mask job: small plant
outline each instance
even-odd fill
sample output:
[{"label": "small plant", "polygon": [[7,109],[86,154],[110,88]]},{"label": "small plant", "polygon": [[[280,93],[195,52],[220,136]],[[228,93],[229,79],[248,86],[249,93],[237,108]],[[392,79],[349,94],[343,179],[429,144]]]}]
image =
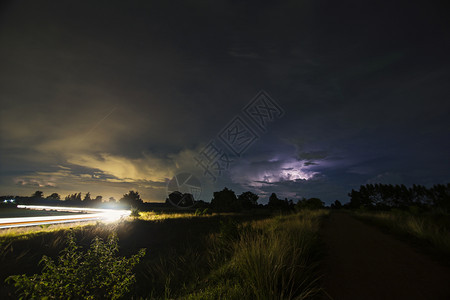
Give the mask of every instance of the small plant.
[{"label": "small plant", "polygon": [[24,274],[10,276],[5,280],[9,283],[13,283],[22,299],[33,299],[37,298],[54,299],[117,299],[127,294],[135,281],[135,276],[132,270],[145,254],[145,249],[141,249],[138,253],[129,258],[117,256],[119,249],[117,235],[110,235],[106,242],[96,237],[87,251],[82,251],[81,247],[77,246],[73,232],[70,232],[67,237],[67,246],[61,253],[56,262],[45,255],[41,261],[43,268],[42,273],[29,276]]},{"label": "small plant", "polygon": [[130,216],[134,218],[139,218],[140,216],[140,212],[138,208],[132,207],[131,210]]},{"label": "small plant", "polygon": [[208,208],[200,209],[202,208],[197,208],[195,212],[194,213],[195,216],[201,216],[210,215],[212,214],[210,209]]}]

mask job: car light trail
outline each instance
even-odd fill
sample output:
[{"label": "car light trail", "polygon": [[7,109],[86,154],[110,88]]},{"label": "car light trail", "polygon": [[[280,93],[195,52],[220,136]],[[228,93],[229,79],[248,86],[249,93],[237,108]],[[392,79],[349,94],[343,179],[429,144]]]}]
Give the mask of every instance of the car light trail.
[{"label": "car light trail", "polygon": [[99,220],[108,221],[115,221],[130,215],[131,211],[127,210],[101,209],[89,208],[69,207],[47,206],[23,205],[19,205],[16,207],[20,208],[36,210],[49,210],[71,212],[85,212],[82,214],[65,215],[55,216],[21,217],[11,218],[0,218],[0,229],[27,226],[32,226],[48,224],[89,221]]}]

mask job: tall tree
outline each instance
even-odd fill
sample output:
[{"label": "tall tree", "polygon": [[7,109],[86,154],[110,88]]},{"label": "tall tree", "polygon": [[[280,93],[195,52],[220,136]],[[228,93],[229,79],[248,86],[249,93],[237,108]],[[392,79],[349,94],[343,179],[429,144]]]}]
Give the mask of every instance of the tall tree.
[{"label": "tall tree", "polygon": [[257,206],[257,201],[259,198],[259,196],[249,191],[247,191],[238,196],[238,200],[241,204],[244,209],[249,209],[253,207]]},{"label": "tall tree", "polygon": [[95,196],[97,197],[91,201],[93,201],[97,204],[102,202],[103,197],[100,195],[99,196]]},{"label": "tall tree", "polygon": [[83,197],[83,202],[86,204],[90,203],[91,200],[91,196],[90,192],[87,192],[85,195],[84,199]]},{"label": "tall tree", "polygon": [[213,198],[211,201],[211,208],[218,211],[238,211],[242,210],[242,206],[240,202],[238,201],[234,191],[225,187],[222,191],[214,192],[213,194]]},{"label": "tall tree", "polygon": [[341,209],[342,208],[342,204],[341,203],[339,200],[335,200],[335,201],[331,206],[331,208],[337,209]]},{"label": "tall tree", "polygon": [[268,206],[270,207],[270,206],[274,207],[278,206],[279,199],[278,198],[276,194],[274,193],[273,192],[269,198]]},{"label": "tall tree", "polygon": [[143,201],[140,196],[138,191],[136,191],[130,190],[129,193],[123,195],[123,196],[119,201],[120,203],[125,205],[128,207],[133,207],[137,208],[143,205]]},{"label": "tall tree", "polygon": [[32,195],[31,197],[34,198],[43,198],[44,194],[43,192],[38,190],[39,191],[35,191]]},{"label": "tall tree", "polygon": [[287,199],[287,198],[284,200],[278,199],[277,195],[274,193],[273,192],[269,198],[268,207],[272,209],[288,210],[294,207],[292,201],[292,206],[290,206],[290,202]]},{"label": "tall tree", "polygon": [[56,200],[60,200],[61,198],[59,194],[57,193],[52,193],[51,195],[47,197],[47,199]]}]

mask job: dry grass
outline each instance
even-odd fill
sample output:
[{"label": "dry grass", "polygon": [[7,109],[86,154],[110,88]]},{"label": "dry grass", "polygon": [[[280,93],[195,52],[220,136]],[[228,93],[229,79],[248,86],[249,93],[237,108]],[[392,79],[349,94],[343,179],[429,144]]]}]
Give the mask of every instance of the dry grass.
[{"label": "dry grass", "polygon": [[448,222],[450,216],[441,214],[437,215],[431,214],[412,214],[407,212],[393,211],[388,212],[357,212],[356,216],[374,223],[390,230],[396,233],[408,236],[422,242],[422,244],[431,245],[437,251],[450,257],[450,231],[448,227]]},{"label": "dry grass", "polygon": [[[141,212],[139,218],[129,218],[120,223],[106,224],[99,223],[77,226],[73,223],[69,227],[38,228],[37,231],[27,230],[23,232],[6,233],[0,239],[3,243],[0,258],[4,270],[0,278],[12,274],[7,271],[15,265],[20,265],[20,273],[35,273],[39,271],[37,263],[42,255],[56,257],[66,243],[67,232],[71,227],[81,246],[87,247],[95,236],[105,239],[111,233],[117,233],[120,239],[121,253],[125,256],[140,248],[147,248],[148,253],[136,270],[137,285],[134,292],[135,298],[166,299],[180,298],[187,299],[304,299],[311,298],[320,291],[317,269],[317,232],[320,220],[327,212],[317,211],[305,211],[298,214],[272,217],[238,214],[227,214],[197,215],[193,213],[167,213]],[[8,293],[7,287],[3,287],[0,296]]]},{"label": "dry grass", "polygon": [[65,223],[50,225],[33,226],[2,229],[0,229],[0,240],[11,239],[11,238],[18,239],[24,239],[29,238],[37,234],[56,232],[62,230],[66,230],[72,228],[79,228],[87,226],[92,226],[97,224],[99,222],[91,221],[86,222],[79,222]]},{"label": "dry grass", "polygon": [[216,216],[219,215],[215,213],[211,214],[201,215],[197,215],[194,213],[187,212],[173,213],[159,213],[151,211],[149,212],[139,212],[139,220],[148,221],[156,221],[169,219],[184,218],[188,218],[209,217]]},{"label": "dry grass", "polygon": [[299,214],[275,217],[265,220],[255,221],[243,224],[238,227],[237,233],[229,228],[211,236],[212,244],[210,251],[210,262],[213,268],[207,284],[198,291],[190,295],[189,299],[310,299],[318,295],[321,291],[319,283],[320,276],[317,271],[317,249],[318,245],[317,232],[319,228],[320,218],[329,213],[325,211],[304,211]]}]

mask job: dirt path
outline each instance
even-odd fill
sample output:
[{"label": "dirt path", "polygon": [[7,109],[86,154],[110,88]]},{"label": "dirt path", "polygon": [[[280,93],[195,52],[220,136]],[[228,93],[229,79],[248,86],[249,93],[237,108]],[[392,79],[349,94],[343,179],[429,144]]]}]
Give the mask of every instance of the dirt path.
[{"label": "dirt path", "polygon": [[376,228],[365,224],[344,213],[333,213],[325,223],[322,231],[322,235],[327,247],[327,254],[324,264],[324,288],[331,298],[337,300],[356,299],[360,300],[375,299],[425,299],[429,300],[450,299],[450,269],[442,266],[422,254],[418,253],[409,246],[381,232]]}]

